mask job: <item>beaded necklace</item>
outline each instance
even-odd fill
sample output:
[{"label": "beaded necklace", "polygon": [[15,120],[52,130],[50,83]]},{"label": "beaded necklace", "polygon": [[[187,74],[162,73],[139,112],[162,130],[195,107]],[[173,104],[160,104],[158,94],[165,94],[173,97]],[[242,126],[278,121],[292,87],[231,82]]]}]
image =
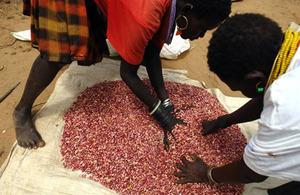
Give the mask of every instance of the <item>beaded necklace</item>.
[{"label": "beaded necklace", "polygon": [[285,32],[285,36],[284,41],[281,46],[280,50],[273,64],[271,72],[266,86],[264,92],[266,92],[266,89],[280,76],[285,73],[299,45],[298,44],[300,40],[300,32],[294,31],[290,29]]}]

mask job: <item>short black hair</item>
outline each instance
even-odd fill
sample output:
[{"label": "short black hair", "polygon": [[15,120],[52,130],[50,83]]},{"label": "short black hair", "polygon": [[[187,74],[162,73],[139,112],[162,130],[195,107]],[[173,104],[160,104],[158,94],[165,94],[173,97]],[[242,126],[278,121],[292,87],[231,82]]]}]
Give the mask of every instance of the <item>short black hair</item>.
[{"label": "short black hair", "polygon": [[215,21],[220,22],[229,17],[229,15],[231,12],[231,0],[187,0],[187,3],[189,3],[193,5],[193,14],[199,19],[206,19],[210,21],[212,20]]},{"label": "short black hair", "polygon": [[210,70],[217,74],[222,80],[241,80],[249,73],[255,70],[263,70],[263,67],[269,66],[268,72],[269,71],[281,46],[284,37],[281,29],[277,23],[262,15],[258,14],[237,14],[227,19],[224,23],[223,22],[213,34],[208,50],[208,62]]}]

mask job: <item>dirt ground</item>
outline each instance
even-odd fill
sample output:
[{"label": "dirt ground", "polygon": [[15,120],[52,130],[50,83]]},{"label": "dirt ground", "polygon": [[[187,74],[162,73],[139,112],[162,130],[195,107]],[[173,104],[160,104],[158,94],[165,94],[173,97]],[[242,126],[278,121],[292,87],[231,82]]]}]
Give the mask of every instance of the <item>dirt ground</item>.
[{"label": "dirt ground", "polygon": [[[22,95],[29,72],[33,62],[38,55],[38,51],[32,49],[29,42],[16,41],[14,37],[10,35],[10,32],[30,29],[30,18],[22,15],[22,0],[0,0],[0,97],[5,94],[8,90],[19,82],[20,84],[0,105],[0,167],[7,157],[11,147],[15,140],[15,135],[12,117],[12,113],[14,108],[17,104]],[[233,92],[227,87],[212,73],[208,70],[206,57],[208,42],[211,37],[212,32],[208,32],[204,38],[191,42],[191,49],[180,56],[178,60],[163,60],[163,68],[184,69],[188,70],[190,78],[205,82],[207,87],[220,88],[224,94],[232,96],[243,96],[238,92]],[[232,14],[239,13],[260,13],[274,20],[285,30],[289,25],[291,21],[300,23],[300,0],[244,0],[240,2],[233,3],[232,8]],[[50,85],[40,96],[34,104],[33,115],[44,105],[54,88],[55,80]],[[67,68],[66,66],[57,76],[56,79]]]}]

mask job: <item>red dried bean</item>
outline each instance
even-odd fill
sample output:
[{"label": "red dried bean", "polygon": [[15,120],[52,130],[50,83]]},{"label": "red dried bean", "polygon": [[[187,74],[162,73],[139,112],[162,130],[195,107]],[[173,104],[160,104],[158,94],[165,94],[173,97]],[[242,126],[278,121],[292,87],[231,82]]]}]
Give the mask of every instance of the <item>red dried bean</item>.
[{"label": "red dried bean", "polygon": [[[221,166],[241,159],[246,142],[244,137],[237,126],[233,126],[216,134],[204,137],[201,135],[202,127],[199,122],[204,119],[213,119],[226,112],[217,99],[203,89],[198,87],[172,82],[166,82],[166,87],[169,93],[170,98],[177,109],[183,109],[176,115],[186,122],[188,126],[176,125],[173,131],[176,138],[176,142],[170,137],[171,144],[168,152],[164,151],[162,142],[163,131],[153,118],[149,115],[147,107],[135,97],[122,81],[100,83],[85,90],[78,96],[77,100],[64,116],[65,123],[61,146],[64,166],[73,170],[82,170],[84,176],[101,183],[105,186],[122,194],[217,194],[221,195],[228,194],[241,194],[243,190],[243,185],[207,184],[196,184],[178,185],[173,173],[176,169],[175,164],[183,156],[196,153],[210,166]],[[148,79],[145,83],[150,86]]]}]

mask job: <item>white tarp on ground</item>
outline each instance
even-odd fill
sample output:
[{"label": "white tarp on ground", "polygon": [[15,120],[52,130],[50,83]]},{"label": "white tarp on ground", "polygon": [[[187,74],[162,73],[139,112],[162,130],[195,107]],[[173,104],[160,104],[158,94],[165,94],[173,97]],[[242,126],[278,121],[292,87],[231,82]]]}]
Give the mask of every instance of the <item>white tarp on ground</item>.
[{"label": "white tarp on ground", "polygon": [[[114,192],[106,188],[100,184],[89,179],[80,177],[81,172],[77,171],[75,172],[64,168],[61,160],[60,147],[60,142],[64,124],[63,117],[65,113],[75,100],[77,95],[87,87],[89,87],[99,82],[106,81],[119,80],[119,61],[105,59],[100,63],[89,67],[79,66],[74,63],[61,75],[56,84],[55,88],[48,101],[40,111],[36,115],[34,119],[35,125],[46,142],[46,146],[37,150],[31,150],[22,148],[15,144],[13,147],[9,156],[0,169],[0,194],[6,195],[31,194],[75,194],[115,194]],[[256,184],[246,185],[244,195],[263,195],[267,194],[265,189],[271,188],[283,183],[284,181],[271,178],[262,183]],[[233,112],[250,99],[245,98],[237,98],[224,96],[219,90],[214,89],[210,90],[220,101],[229,112]],[[164,77],[166,81],[174,81],[198,86],[202,86],[198,81],[192,80],[186,77],[187,71],[169,70],[164,70]],[[249,139],[257,130],[257,122],[252,122],[240,125],[243,134]],[[147,77],[143,66],[138,74],[143,78]]]}]

